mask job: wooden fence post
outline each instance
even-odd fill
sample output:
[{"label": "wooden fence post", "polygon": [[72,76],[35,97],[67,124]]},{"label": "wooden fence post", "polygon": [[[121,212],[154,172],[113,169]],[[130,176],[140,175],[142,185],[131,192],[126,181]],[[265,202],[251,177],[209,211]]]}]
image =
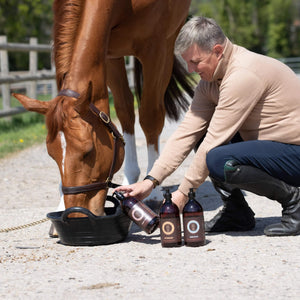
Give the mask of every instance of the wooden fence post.
[{"label": "wooden fence post", "polygon": [[[57,88],[57,84],[55,79],[51,81],[51,86],[52,98],[55,98],[56,97],[58,93]],[[55,65],[54,61],[52,57],[52,54],[51,57],[51,69],[55,75]]]},{"label": "wooden fence post", "polygon": [[[3,76],[7,76],[9,73],[9,69],[8,54],[7,50],[0,50],[0,67],[1,75]],[[11,107],[10,96],[10,87],[8,83],[6,84],[2,84],[2,96],[3,106],[3,110],[9,109]],[[5,36],[0,36],[0,44],[6,44],[7,42],[7,37]]]},{"label": "wooden fence post", "polygon": [[[30,75],[34,75],[37,73],[38,67],[37,62],[38,64],[38,56],[37,51],[30,51],[29,54],[29,71]],[[36,99],[37,97],[37,81],[31,81],[28,86],[29,88],[27,92],[29,96],[30,97]],[[38,44],[37,38],[31,37],[30,40],[30,45],[32,45],[34,46]]]},{"label": "wooden fence post", "polygon": [[130,87],[134,87],[134,58],[133,56],[129,56],[129,61],[128,65],[126,65],[128,79],[129,85]]}]

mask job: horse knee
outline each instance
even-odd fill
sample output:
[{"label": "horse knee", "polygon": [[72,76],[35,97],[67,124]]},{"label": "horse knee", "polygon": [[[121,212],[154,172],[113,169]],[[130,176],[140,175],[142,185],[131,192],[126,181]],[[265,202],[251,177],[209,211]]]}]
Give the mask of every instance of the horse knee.
[{"label": "horse knee", "polygon": [[155,145],[158,143],[158,139],[163,129],[164,123],[164,117],[165,115],[160,112],[156,111],[156,112],[152,111],[148,111],[148,114],[140,114],[140,118],[139,120],[141,128],[142,128],[147,140],[147,144],[150,144]]}]

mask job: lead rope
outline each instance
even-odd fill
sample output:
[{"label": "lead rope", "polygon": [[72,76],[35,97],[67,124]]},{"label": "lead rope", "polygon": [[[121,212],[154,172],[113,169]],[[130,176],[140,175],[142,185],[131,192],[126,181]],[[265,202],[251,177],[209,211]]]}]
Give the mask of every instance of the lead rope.
[{"label": "lead rope", "polygon": [[43,218],[43,219],[36,221],[26,224],[13,227],[6,228],[2,229],[0,229],[0,233],[7,232],[9,232],[22,229],[34,226],[45,222],[49,220],[48,218]]}]

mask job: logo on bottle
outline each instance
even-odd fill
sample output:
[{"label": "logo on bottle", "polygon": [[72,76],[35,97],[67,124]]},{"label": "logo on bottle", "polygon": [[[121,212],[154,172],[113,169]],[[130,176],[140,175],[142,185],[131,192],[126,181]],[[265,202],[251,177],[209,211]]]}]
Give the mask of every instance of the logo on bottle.
[{"label": "logo on bottle", "polygon": [[137,221],[138,221],[142,220],[143,216],[143,212],[142,212],[141,208],[138,207],[134,207],[132,211],[132,217]]},{"label": "logo on bottle", "polygon": [[200,225],[196,220],[192,220],[187,223],[187,227],[188,231],[192,234],[194,234],[198,233],[198,232],[200,229]]},{"label": "logo on bottle", "polygon": [[203,215],[201,215],[199,216],[184,217],[183,224],[184,222],[185,241],[190,242],[194,241],[196,239],[204,240],[204,224]]},{"label": "logo on bottle", "polygon": [[163,221],[161,220],[160,226],[161,232],[161,238],[165,243],[169,243],[181,241],[180,221],[179,219],[174,218]]},{"label": "logo on bottle", "polygon": [[143,206],[142,203],[138,202],[130,209],[129,214],[136,223],[140,226],[144,226],[151,221],[153,217],[155,217],[154,213],[147,207]]},{"label": "logo on bottle", "polygon": [[168,221],[167,221],[163,223],[162,226],[162,230],[164,234],[169,235],[173,234],[175,229],[175,227],[173,223]]}]

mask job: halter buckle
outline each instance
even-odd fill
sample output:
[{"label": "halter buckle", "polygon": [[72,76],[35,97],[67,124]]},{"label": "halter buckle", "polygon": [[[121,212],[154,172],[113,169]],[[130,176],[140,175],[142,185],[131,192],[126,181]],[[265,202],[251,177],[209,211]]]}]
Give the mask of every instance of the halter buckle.
[{"label": "halter buckle", "polygon": [[109,116],[105,113],[102,111],[100,111],[99,114],[100,119],[105,123],[107,124],[111,122],[109,121],[111,121]]}]

